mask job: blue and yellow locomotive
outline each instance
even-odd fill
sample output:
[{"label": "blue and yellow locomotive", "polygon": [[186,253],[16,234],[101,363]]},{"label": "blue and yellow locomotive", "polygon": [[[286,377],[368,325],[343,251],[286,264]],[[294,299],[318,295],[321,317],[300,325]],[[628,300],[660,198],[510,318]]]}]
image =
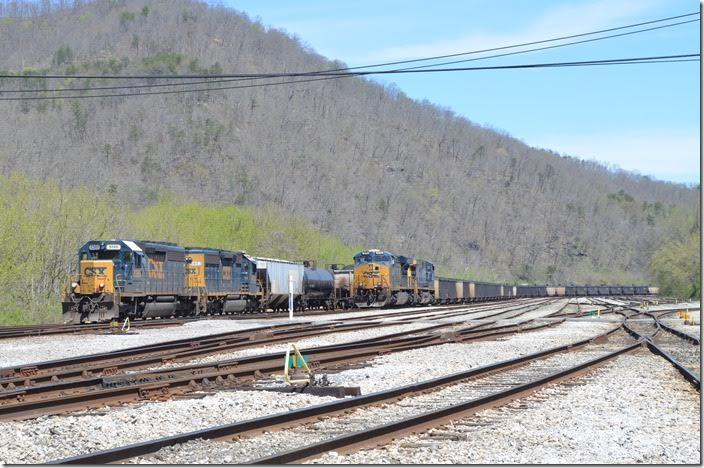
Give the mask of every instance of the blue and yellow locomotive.
[{"label": "blue and yellow locomotive", "polygon": [[62,302],[64,322],[75,323],[109,321],[113,319],[163,317],[251,311],[259,307],[260,294],[256,279],[256,263],[243,253],[212,249],[185,248],[172,243],[128,240],[96,240],[88,242],[79,249],[79,272],[64,295]]},{"label": "blue and yellow locomotive", "polygon": [[434,265],[430,262],[393,254],[388,252],[377,250],[362,251],[354,256],[354,303],[359,307],[381,307],[389,305],[401,305],[430,304],[434,302]]}]

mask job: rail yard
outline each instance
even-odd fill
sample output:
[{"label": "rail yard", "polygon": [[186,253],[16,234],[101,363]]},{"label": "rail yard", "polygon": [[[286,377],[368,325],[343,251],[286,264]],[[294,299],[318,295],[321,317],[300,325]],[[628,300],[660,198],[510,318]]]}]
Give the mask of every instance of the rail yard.
[{"label": "rail yard", "polygon": [[654,296],[596,296],[592,297],[526,297],[471,303],[338,311],[312,310],[297,312],[292,320],[281,313],[230,315],[135,321],[129,330],[101,324],[0,329],[0,461],[6,463],[394,463],[700,463],[700,380],[699,303],[669,303]]}]

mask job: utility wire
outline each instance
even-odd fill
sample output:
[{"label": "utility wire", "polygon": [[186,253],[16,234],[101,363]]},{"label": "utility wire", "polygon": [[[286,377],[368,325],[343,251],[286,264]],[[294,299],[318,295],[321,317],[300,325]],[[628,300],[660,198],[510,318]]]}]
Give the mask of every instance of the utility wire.
[{"label": "utility wire", "polygon": [[[382,63],[370,65],[300,73],[295,76],[307,76],[310,75],[363,69],[433,60],[489,52],[533,45],[614,31],[681,18],[699,15],[699,11],[655,20],[606,29],[548,39],[486,49],[410,60]],[[184,75],[180,74],[166,75],[11,75],[3,74],[0,78],[33,79],[57,79],[74,78],[97,79],[195,79],[232,78],[270,78],[295,75],[288,73],[271,73],[269,74],[196,74]]]},{"label": "utility wire", "polygon": [[698,17],[697,19],[648,28],[616,34],[594,38],[541,47],[511,52],[455,61],[443,62],[433,64],[404,68],[401,70],[412,70],[459,63],[463,63],[493,58],[516,55],[531,52],[553,49],[573,45],[598,41],[646,32],[701,21]]},{"label": "utility wire", "polygon": [[535,45],[543,43],[558,41],[619,30],[651,24],[692,16],[700,16],[699,11],[690,13],[638,23],[606,29],[548,39],[547,39],[506,46],[497,47],[481,50],[436,56],[417,59],[383,63],[371,65],[332,70],[330,71],[338,71],[380,67],[384,66],[414,63],[421,61],[435,60],[460,56],[503,50],[513,48]]},{"label": "utility wire", "polygon": [[324,77],[299,80],[268,83],[258,83],[246,85],[160,91],[153,91],[133,93],[122,93],[67,96],[12,97],[0,98],[1,101],[47,100],[64,99],[81,99],[113,97],[178,94],[195,92],[262,87],[283,85],[367,75],[407,73],[425,73],[515,69],[553,68],[564,67],[639,64],[648,64],[699,61],[699,54],[681,54],[677,55],[598,60],[584,61],[528,64],[476,67],[447,68],[439,69],[371,71],[346,73],[326,73]]},{"label": "utility wire", "polygon": [[[641,33],[699,21],[698,17],[697,19],[616,34],[595,38],[536,48],[506,53],[448,62],[404,68],[399,70],[414,70],[444,65],[469,62],[514,55],[563,47],[578,44],[597,41]],[[238,78],[219,79],[174,83],[163,83],[136,85],[105,86],[74,88],[30,89],[22,89],[0,90],[0,93],[6,93],[10,94],[23,93],[64,92],[75,92],[109,90],[132,89],[159,87],[182,86],[205,84],[224,83],[236,81],[252,79],[248,78],[240,77]],[[266,78],[290,77],[290,74],[282,74],[275,76],[267,76]],[[317,75],[322,72],[310,72],[311,75]],[[258,76],[257,79],[262,78]]]}]

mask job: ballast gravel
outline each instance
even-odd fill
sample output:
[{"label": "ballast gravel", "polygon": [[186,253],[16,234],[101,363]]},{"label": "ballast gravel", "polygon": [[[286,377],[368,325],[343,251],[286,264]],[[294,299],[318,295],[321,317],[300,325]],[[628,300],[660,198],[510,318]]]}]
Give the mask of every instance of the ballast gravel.
[{"label": "ballast gravel", "polygon": [[510,370],[499,376],[489,376],[452,385],[431,393],[410,396],[399,401],[354,410],[345,415],[323,418],[318,422],[290,429],[268,433],[258,436],[232,442],[221,442],[202,440],[196,440],[166,448],[151,456],[136,458],[132,463],[245,463],[283,451],[333,438],[338,435],[347,434],[385,424],[394,422],[416,415],[480,397],[509,387],[505,380],[526,382],[545,375],[551,371],[567,368],[605,354],[608,349],[598,345],[594,345],[580,351],[556,355],[524,367]]},{"label": "ballast gravel", "polygon": [[175,434],[291,410],[336,399],[331,397],[318,397],[302,394],[287,394],[258,391],[221,392],[198,399],[174,400],[163,402],[156,402],[85,412],[80,415],[72,414],[61,416],[41,417],[35,420],[0,423],[0,463],[43,463],[48,461]]},{"label": "ballast gravel", "polygon": [[[89,412],[82,416],[75,415],[43,417],[34,420],[0,423],[0,460],[9,463],[35,463],[156,438],[209,426],[228,423],[331,400],[307,395],[293,395],[261,391],[257,392],[222,392],[197,400],[172,400],[164,402],[154,402]],[[513,335],[494,341],[485,341],[462,344],[448,344],[382,356],[372,361],[370,367],[349,370],[327,376],[333,385],[361,387],[363,394],[401,385],[410,382],[456,372],[588,338],[612,328],[613,324],[595,322],[566,322],[555,327]]]},{"label": "ballast gravel", "polygon": [[[382,326],[378,327],[348,332],[333,333],[294,341],[299,350],[308,347],[316,347],[374,338],[384,335],[415,330],[418,329],[428,327],[427,323],[418,322],[410,324]],[[223,353],[204,357],[188,361],[188,364],[203,364],[211,362],[218,361],[241,358],[242,357],[286,351],[286,343],[279,343],[270,345],[244,349],[242,350],[229,353]],[[168,364],[151,368],[147,370],[156,370],[173,367],[173,364]],[[449,325],[448,330],[453,329]]]},{"label": "ballast gravel", "polygon": [[577,382],[584,383],[577,386],[556,385],[500,408],[484,411],[474,416],[422,434],[407,437],[376,449],[360,451],[349,455],[329,453],[317,459],[312,463],[379,464],[435,464],[442,463],[471,464],[475,463],[490,464],[508,463],[515,464],[627,464],[644,463],[667,464],[700,464],[700,399],[698,394],[667,361],[643,349],[621,357]]},{"label": "ballast gravel", "polygon": [[399,386],[409,382],[436,377],[532,353],[589,338],[613,329],[615,324],[595,321],[591,322],[568,321],[556,326],[502,337],[492,340],[478,341],[461,344],[452,343],[384,355],[376,358],[365,367],[327,375],[331,384],[339,386],[359,386],[364,394]]},{"label": "ballast gravel", "polygon": [[[114,334],[99,332],[94,334],[66,335],[50,335],[2,340],[0,348],[0,368],[5,367],[103,352],[181,339],[191,338],[227,332],[231,332],[292,322],[287,318],[263,320],[227,318],[223,318],[190,322],[178,326],[144,329],[135,328],[131,334]],[[425,310],[441,312],[447,309],[442,307],[374,310],[367,312],[355,312],[317,316],[306,316],[294,317],[293,322],[316,322],[341,319],[351,317],[360,318],[380,314],[384,315],[406,311],[416,312]],[[506,307],[516,306],[516,303],[507,303]]]},{"label": "ballast gravel", "polygon": [[[316,347],[362,340],[397,333],[411,331],[424,328],[434,324],[447,323],[447,327],[441,330],[448,331],[462,324],[466,326],[466,322],[477,323],[484,322],[483,317],[496,311],[491,311],[476,313],[469,318],[462,316],[452,317],[440,321],[418,320],[409,324],[380,326],[376,328],[372,328],[348,332],[342,332],[327,334],[298,340],[294,343],[301,349],[308,347]],[[242,358],[242,357],[279,352],[285,352],[285,343],[245,349],[228,353],[222,353],[210,356],[206,356],[188,361],[188,364],[203,364],[217,361]],[[539,312],[538,317],[552,313],[560,307],[546,307],[545,312],[542,307],[532,312]],[[524,320],[523,315],[509,321],[498,320],[502,324]],[[148,370],[158,370],[173,367],[171,364],[149,368]]]},{"label": "ballast gravel", "polygon": [[110,334],[106,333],[96,334],[63,335],[61,334],[2,340],[0,348],[0,367],[4,367],[97,353],[169,341],[202,336],[232,331],[238,331],[265,326],[269,326],[277,323],[269,321],[254,321],[222,320],[214,319],[186,323],[182,325],[149,329],[135,329],[135,334]]},{"label": "ballast gravel", "polygon": [[662,323],[672,328],[698,338],[700,338],[700,333],[701,329],[699,325],[691,325],[685,324],[685,320],[675,317],[669,317],[660,319]]}]

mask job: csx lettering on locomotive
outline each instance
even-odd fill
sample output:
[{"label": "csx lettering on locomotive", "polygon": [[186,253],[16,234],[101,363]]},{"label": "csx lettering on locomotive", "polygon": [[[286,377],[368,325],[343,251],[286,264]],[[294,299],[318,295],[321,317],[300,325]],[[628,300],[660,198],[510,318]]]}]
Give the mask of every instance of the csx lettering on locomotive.
[{"label": "csx lettering on locomotive", "polygon": [[88,267],[84,269],[83,274],[86,276],[105,276],[106,267]]}]

